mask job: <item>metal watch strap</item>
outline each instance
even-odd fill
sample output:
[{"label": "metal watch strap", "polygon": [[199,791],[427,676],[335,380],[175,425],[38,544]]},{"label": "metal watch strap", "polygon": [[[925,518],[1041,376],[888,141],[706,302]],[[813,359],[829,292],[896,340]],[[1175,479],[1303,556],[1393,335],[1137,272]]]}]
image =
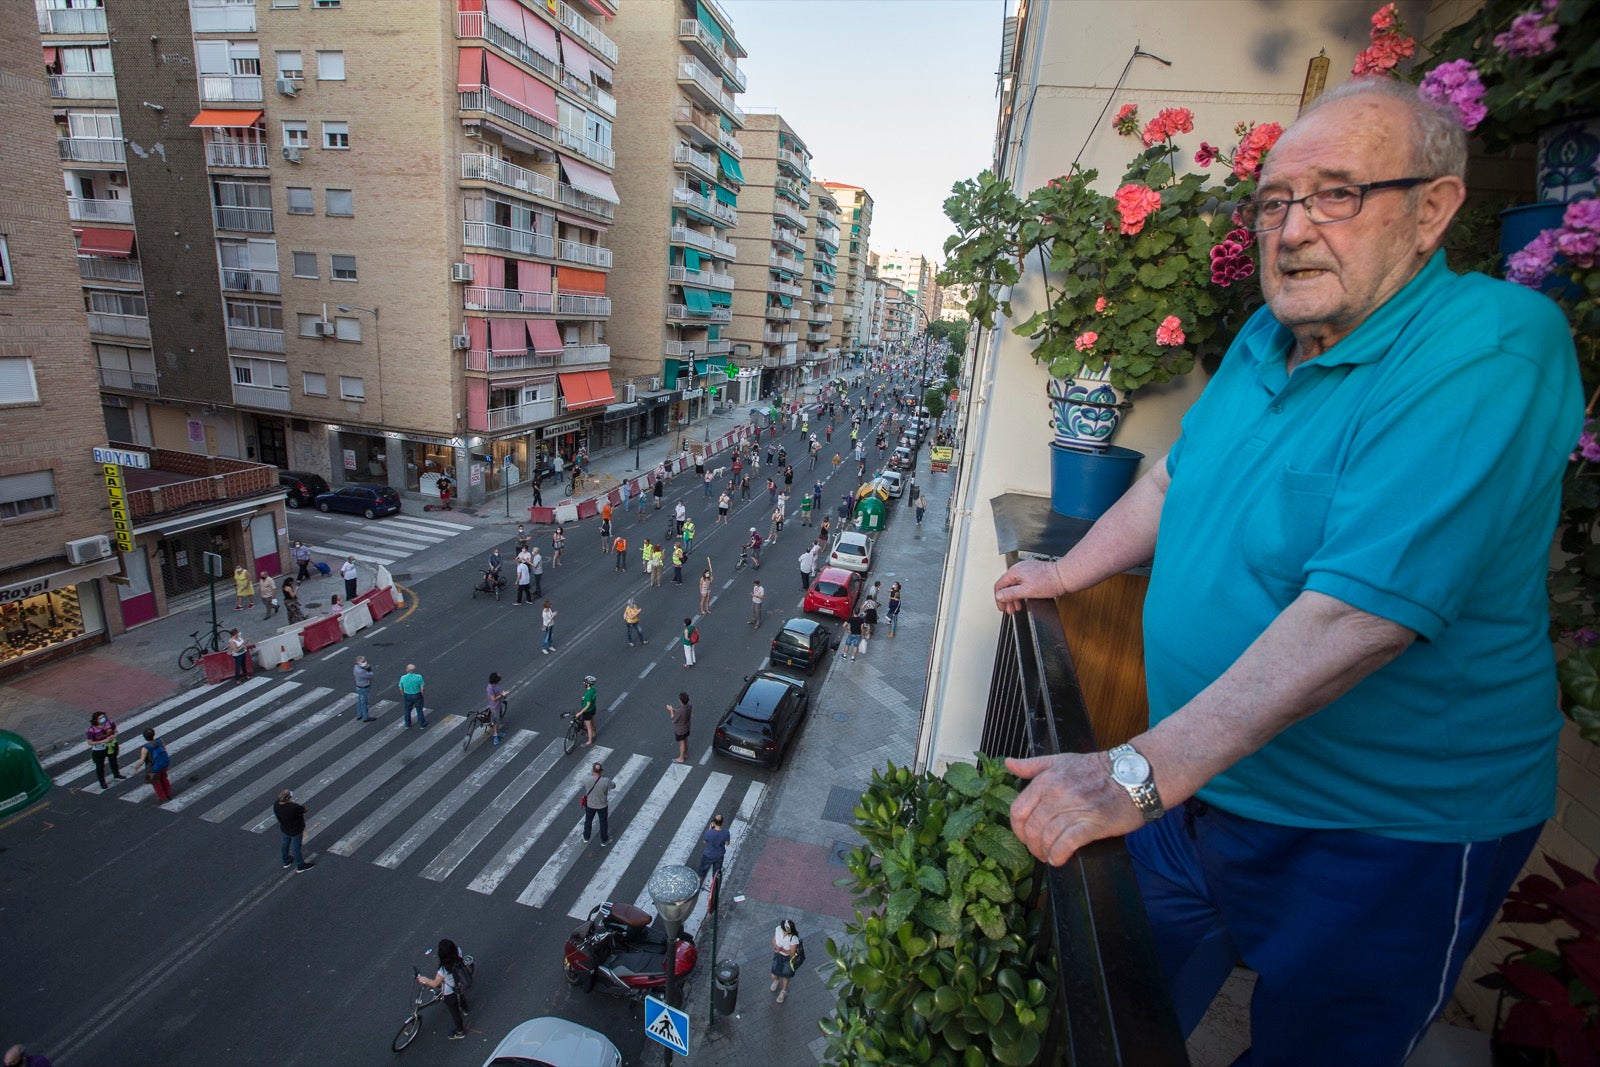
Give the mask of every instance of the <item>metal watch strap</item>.
[{"label": "metal watch strap", "polygon": [[[1163,818],[1166,810],[1153,780],[1153,768],[1150,768],[1149,777],[1143,784],[1131,785],[1117,781],[1128,793],[1147,824]],[[1108,754],[1113,766],[1122,752],[1134,754],[1145,760],[1148,769],[1150,766],[1148,760],[1131,745],[1125,743],[1110,750]]]}]

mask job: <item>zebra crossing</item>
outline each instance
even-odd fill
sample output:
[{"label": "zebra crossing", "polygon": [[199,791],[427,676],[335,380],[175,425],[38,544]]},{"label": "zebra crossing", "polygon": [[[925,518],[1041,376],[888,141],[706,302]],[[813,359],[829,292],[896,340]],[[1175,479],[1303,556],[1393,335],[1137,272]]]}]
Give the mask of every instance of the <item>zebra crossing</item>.
[{"label": "zebra crossing", "polygon": [[293,519],[296,526],[304,525],[307,529],[294,535],[306,542],[316,557],[332,564],[348,555],[355,555],[360,562],[390,566],[456,536],[474,529],[470,524],[401,514],[373,520],[296,513]]},{"label": "zebra crossing", "polygon": [[[171,757],[175,797],[159,810],[263,835],[277,828],[271,806],[279,789],[288,786],[308,809],[306,850],[368,861],[378,867],[440,883],[456,880],[472,893],[506,896],[524,906],[543,910],[554,903],[580,920],[602,900],[635,899],[646,907],[648,875],[664,862],[694,863],[713,811],[737,811],[724,866],[732,866],[765,793],[762,781],[741,785],[726,771],[673,762],[665,746],[662,756],[617,752],[601,743],[566,757],[560,736],[507,722],[502,746],[490,746],[486,737],[463,749],[465,716],[436,712],[427,731],[407,732],[393,699],[373,702],[373,725],[352,719],[354,695],[287,679],[259,677],[223,693],[197,688],[120,720],[125,765],[137,760],[137,739],[145,726],[155,726]],[[154,806],[154,794],[131,776],[101,792],[83,750],[56,752],[44,762],[57,784],[84,787],[85,794]],[[582,810],[576,802],[595,761],[606,762],[613,782],[610,847],[582,840]]]}]

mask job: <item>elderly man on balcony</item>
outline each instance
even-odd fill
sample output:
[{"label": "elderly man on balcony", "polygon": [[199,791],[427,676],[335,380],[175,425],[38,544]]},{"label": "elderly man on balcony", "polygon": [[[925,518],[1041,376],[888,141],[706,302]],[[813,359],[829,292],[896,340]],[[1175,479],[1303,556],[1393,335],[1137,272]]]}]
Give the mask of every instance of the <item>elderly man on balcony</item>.
[{"label": "elderly man on balcony", "polygon": [[1191,1032],[1237,959],[1259,973],[1252,1004],[1252,1064],[1400,1064],[1448,999],[1465,957],[1487,927],[1553,809],[1559,715],[1544,584],[1564,468],[1582,426],[1583,404],[1570,329],[1556,305],[1526,288],[1448,270],[1440,245],[1464,197],[1465,133],[1402,83],[1372,78],[1329,92],[1287,131],[1270,155],[1242,222],[1258,233],[1265,307],[1244,327],[1168,453],[1059,561],[1020,562],[995,584],[1001,610],[1084,588],[1154,558],[1144,617],[1151,728],[1113,751],[1009,761],[1030,783],[1012,807],[1014,828],[1037,857],[1057,865],[1092,840],[1126,834],[1181,1025]]}]

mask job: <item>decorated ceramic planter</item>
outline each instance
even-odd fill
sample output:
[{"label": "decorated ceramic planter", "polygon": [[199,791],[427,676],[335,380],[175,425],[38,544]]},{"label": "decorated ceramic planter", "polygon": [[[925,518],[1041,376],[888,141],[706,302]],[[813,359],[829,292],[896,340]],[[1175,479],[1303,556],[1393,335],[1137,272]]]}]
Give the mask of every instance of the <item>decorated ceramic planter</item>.
[{"label": "decorated ceramic planter", "polygon": [[1091,451],[1102,451],[1108,447],[1129,404],[1123,396],[1101,376],[1084,374],[1072,379],[1051,379],[1047,387],[1052,413],[1052,427],[1055,445]]},{"label": "decorated ceramic planter", "polygon": [[1143,454],[1125,447],[1109,446],[1095,452],[1052,443],[1051,447],[1051,509],[1061,515],[1095,521],[1126,492],[1132,483]]}]

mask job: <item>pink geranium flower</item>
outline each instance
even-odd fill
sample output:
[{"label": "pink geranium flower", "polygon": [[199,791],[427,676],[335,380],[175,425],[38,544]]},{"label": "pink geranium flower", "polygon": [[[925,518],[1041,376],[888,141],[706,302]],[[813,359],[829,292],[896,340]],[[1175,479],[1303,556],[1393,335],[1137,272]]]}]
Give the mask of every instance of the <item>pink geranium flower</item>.
[{"label": "pink geranium flower", "polygon": [[1203,141],[1194,156],[1195,163],[1203,167],[1207,167],[1219,157],[1220,153],[1219,149]]},{"label": "pink geranium flower", "polygon": [[1144,144],[1148,147],[1164,140],[1169,140],[1178,133],[1193,132],[1193,113],[1185,108],[1167,108],[1162,110],[1145,127],[1141,135]]},{"label": "pink geranium flower", "polygon": [[1113,127],[1120,135],[1130,136],[1138,132],[1139,128],[1136,104],[1129,103],[1123,105],[1114,116]]},{"label": "pink geranium flower", "polygon": [[1517,16],[1512,22],[1508,30],[1493,37],[1493,45],[1507,55],[1518,58],[1529,58],[1547,54],[1555,50],[1559,26],[1541,11],[1529,11]]},{"label": "pink geranium flower", "polygon": [[1096,313],[1104,313],[1107,306],[1107,299],[1103,296],[1101,296],[1096,299],[1095,306]]},{"label": "pink geranium flower", "polygon": [[1114,195],[1121,221],[1120,232],[1124,235],[1135,235],[1142,231],[1146,217],[1161,206],[1160,194],[1147,186],[1136,183],[1128,183],[1119,188]]},{"label": "pink geranium flower", "polygon": [[1477,70],[1468,59],[1458,59],[1440,65],[1425,75],[1418,88],[1419,95],[1453,111],[1466,131],[1473,131],[1487,116],[1485,101],[1486,89]]},{"label": "pink geranium flower", "polygon": [[1076,338],[1074,343],[1077,350],[1081,352],[1087,352],[1092,349],[1098,340],[1098,333],[1091,331],[1086,331]]},{"label": "pink geranium flower", "polygon": [[1250,128],[1245,134],[1233,158],[1233,173],[1242,180],[1259,176],[1265,154],[1275,145],[1285,130],[1279,123],[1265,123]]},{"label": "pink geranium flower", "polygon": [[1178,346],[1183,344],[1186,336],[1181,328],[1181,320],[1176,316],[1167,316],[1157,328],[1155,337],[1158,345],[1169,346]]}]

